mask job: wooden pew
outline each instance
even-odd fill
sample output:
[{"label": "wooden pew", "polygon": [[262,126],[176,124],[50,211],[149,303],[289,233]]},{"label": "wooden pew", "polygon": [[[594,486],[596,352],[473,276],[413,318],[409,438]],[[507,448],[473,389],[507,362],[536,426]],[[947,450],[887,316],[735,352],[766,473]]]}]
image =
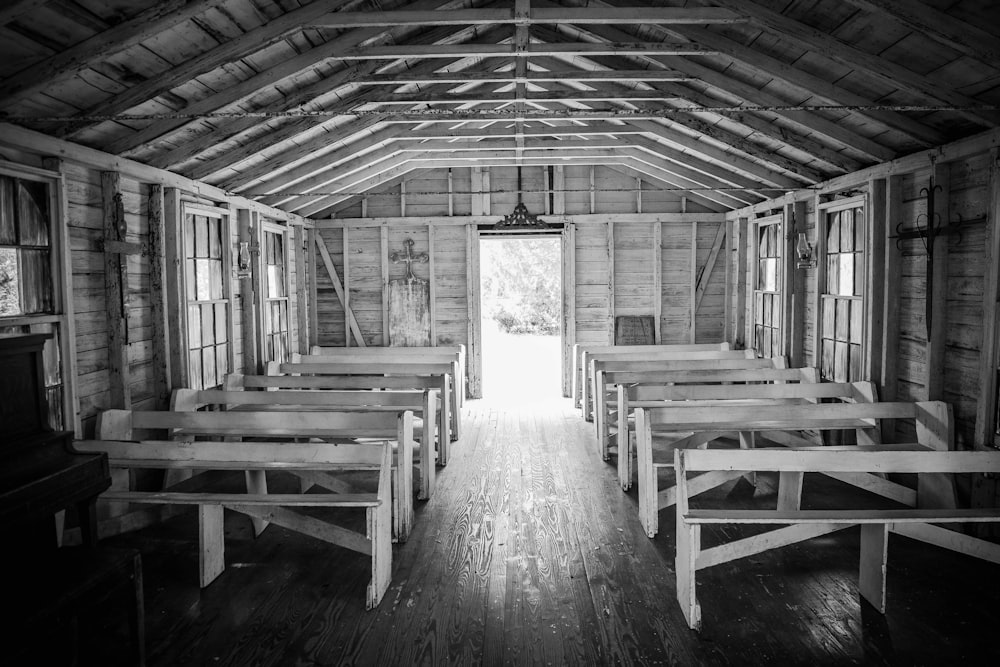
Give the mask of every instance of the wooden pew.
[{"label": "wooden pew", "polygon": [[418,443],[420,477],[418,499],[425,500],[430,498],[433,492],[435,476],[435,417],[437,413],[437,390],[380,392],[366,391],[274,391],[270,392],[178,389],[172,394],[171,409],[192,411],[207,406],[238,410],[299,411],[313,410],[339,412],[387,412],[400,413],[409,410],[422,419]]},{"label": "wooden pew", "polygon": [[[265,520],[319,539],[369,556],[371,560],[371,579],[367,587],[366,608],[371,609],[379,604],[391,580],[391,449],[388,443],[351,444],[268,442],[198,442],[94,440],[74,443],[80,451],[107,452],[111,466],[133,469],[162,469],[271,470],[334,473],[353,471],[370,471],[377,475],[377,491],[366,493],[283,494],[231,493],[204,491],[142,491],[110,490],[101,496],[106,500],[150,504],[197,505],[199,513],[199,556],[200,586],[205,587],[217,578],[225,569],[223,509],[227,508],[255,518]],[[362,508],[366,516],[366,533],[361,533],[294,511],[299,507],[318,507]]]},{"label": "wooden pew", "polygon": [[722,350],[729,350],[731,345],[727,342],[720,343],[645,345],[624,345],[574,344],[572,351],[573,369],[571,384],[572,394],[575,407],[580,407],[583,389],[587,385],[586,374],[586,366],[583,361],[585,356],[590,353],[619,351],[626,352],[630,351],[637,352],[648,351],[652,349],[667,348],[677,351]]},{"label": "wooden pew", "polygon": [[[451,441],[459,440],[461,425],[461,413],[458,407],[457,393],[453,388],[453,363],[444,361],[415,361],[391,362],[350,359],[337,359],[332,361],[328,358],[308,356],[309,361],[301,361],[302,355],[292,354],[292,362],[279,364],[271,362],[267,365],[267,374],[286,373],[314,375],[405,378],[422,377],[434,378],[434,382],[429,388],[438,389],[442,397],[449,397],[449,400],[441,400],[442,405],[448,404],[450,420],[446,431]],[[393,388],[416,389],[428,388],[424,383],[418,381],[416,386],[407,386],[408,380],[395,386],[387,386],[381,388]],[[349,380],[344,380],[345,385],[339,388],[347,389],[368,388],[361,386],[353,386]]]},{"label": "wooden pew", "polygon": [[[876,388],[872,382],[842,383],[820,383],[818,368],[802,368],[800,382],[737,384],[683,384],[632,386],[618,384],[617,417],[618,465],[619,481],[626,492],[631,486],[634,469],[633,458],[635,453],[630,426],[630,416],[635,408],[716,407],[720,410],[735,406],[756,405],[813,404],[823,399],[840,399],[852,402],[873,402],[877,399]],[[701,447],[721,436],[707,431],[685,439],[680,446]],[[767,434],[780,444],[822,444],[821,440],[814,443],[805,441],[795,435],[782,436],[785,432],[780,431]],[[736,438],[736,433],[724,435]]]},{"label": "wooden pew", "polygon": [[726,360],[730,361],[755,359],[756,355],[753,350],[712,350],[678,351],[666,347],[642,353],[636,352],[611,352],[586,354],[584,358],[586,365],[586,383],[583,388],[582,405],[582,414],[587,421],[591,421],[599,399],[596,389],[596,372],[621,364],[621,370],[630,369],[643,370],[643,364],[657,362]]},{"label": "wooden pew", "polygon": [[[229,439],[242,438],[317,438],[349,441],[360,438],[382,439],[397,442],[395,464],[391,467],[393,536],[397,541],[405,542],[413,524],[412,457],[414,446],[412,412],[390,413],[305,412],[301,411],[275,412],[260,411],[216,412],[148,411],[108,410],[97,415],[97,440],[141,440],[137,432],[166,431],[170,437],[186,439],[203,436],[216,436]],[[313,473],[307,470],[293,470],[303,480],[334,491],[353,493],[352,489],[339,480],[323,473]],[[249,491],[264,494],[266,490],[252,483]],[[249,475],[248,480],[260,479],[260,475]]]},{"label": "wooden pew", "polygon": [[[642,385],[671,383],[669,378],[672,373],[685,371],[756,370],[782,368],[788,366],[783,358],[756,358],[749,355],[733,358],[711,358],[691,360],[665,359],[642,361],[596,360],[592,362],[594,415],[595,431],[602,458],[608,460],[610,453],[609,425],[613,417],[609,403],[616,399],[617,391],[615,385],[624,383]],[[732,352],[702,353],[703,354],[733,354]],[[743,355],[744,351],[738,351],[734,354]],[[630,378],[623,382],[622,378]]]},{"label": "wooden pew", "polygon": [[[672,446],[683,449],[730,432],[739,433],[740,449],[754,449],[754,433],[774,431],[793,431],[854,430],[858,444],[864,446],[879,445],[881,440],[879,419],[915,418],[918,430],[934,428],[940,430],[920,439],[920,443],[933,442],[937,444],[950,442],[951,434],[950,406],[943,403],[927,404],[939,411],[919,418],[913,403],[876,403],[836,403],[769,406],[765,405],[735,406],[720,410],[717,406],[703,407],[635,408],[635,421],[640,522],[649,537],[654,537],[658,529],[658,511],[676,503],[679,492],[675,486],[658,491],[658,470],[673,468],[674,461],[654,460],[652,437],[654,430],[683,433],[690,432],[701,439],[683,439]],[[868,474],[838,475],[837,479],[908,505],[915,505],[916,497],[909,488]],[[690,494],[701,493],[743,475],[728,470],[690,480],[687,487]],[[784,492],[794,496],[796,485],[792,475],[782,481]],[[942,497],[950,492],[941,488]]]},{"label": "wooden pew", "polygon": [[372,358],[376,360],[380,358],[417,359],[427,359],[453,361],[455,365],[455,372],[453,378],[453,385],[457,395],[458,407],[462,407],[468,390],[466,370],[466,349],[464,344],[449,346],[415,347],[382,347],[350,348],[314,345],[310,349],[310,355],[355,358]]},{"label": "wooden pew", "polygon": [[[918,473],[921,483],[927,475],[950,475],[954,473],[1000,473],[1000,452],[938,451],[872,451],[868,448],[828,451],[763,450],[751,451],[676,450],[675,461],[678,479],[676,574],[678,600],[690,628],[699,629],[701,622],[701,611],[696,594],[696,573],[703,569],[840,530],[855,525],[860,525],[859,591],[881,614],[886,612],[886,565],[888,554],[888,534],[892,532],[1000,564],[1000,546],[932,524],[1000,521],[1000,508],[960,509],[921,503],[918,508],[886,509],[802,510],[798,505],[771,510],[691,509],[689,499],[694,493],[687,478],[687,472],[702,472],[707,475],[735,471],[778,471],[783,483],[786,475],[799,476],[806,472],[851,474],[873,472],[886,473],[895,472]],[[701,546],[701,527],[712,524],[784,524],[788,526],[706,549]],[[915,409],[939,410],[925,402]]]}]

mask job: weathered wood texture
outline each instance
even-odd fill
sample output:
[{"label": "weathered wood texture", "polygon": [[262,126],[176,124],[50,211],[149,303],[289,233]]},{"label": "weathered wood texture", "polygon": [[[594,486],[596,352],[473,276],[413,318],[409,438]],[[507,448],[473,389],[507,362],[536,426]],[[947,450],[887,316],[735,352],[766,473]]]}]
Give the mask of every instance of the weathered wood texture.
[{"label": "weathered wood texture", "polygon": [[[566,401],[513,409],[470,402],[467,435],[440,477],[436,497],[417,509],[418,520],[407,544],[394,547],[393,583],[377,611],[363,610],[364,586],[369,575],[366,559],[272,526],[255,540],[248,521],[234,514],[226,516],[227,544],[231,566],[212,586],[200,592],[190,573],[198,553],[193,514],[112,541],[141,548],[147,582],[149,664],[155,667],[217,656],[219,665],[335,664],[835,664],[855,662],[874,664],[949,663],[958,660],[992,664],[1000,657],[1000,650],[990,639],[998,620],[996,604],[978,585],[995,577],[996,566],[891,535],[887,591],[893,603],[884,617],[861,604],[857,591],[858,533],[853,528],[824,539],[823,547],[796,545],[701,573],[702,633],[689,632],[674,596],[674,521],[666,521],[660,536],[650,541],[641,531],[635,512],[635,495],[621,493],[612,467],[599,462],[589,430]],[[764,486],[757,499],[730,492],[731,484],[698,498],[704,507],[773,507],[775,493]],[[859,501],[849,487],[833,480],[806,478],[807,495],[830,507]],[[105,641],[124,630],[111,615],[90,619],[81,635]],[[733,539],[749,533],[732,526],[706,529],[706,539]]]}]

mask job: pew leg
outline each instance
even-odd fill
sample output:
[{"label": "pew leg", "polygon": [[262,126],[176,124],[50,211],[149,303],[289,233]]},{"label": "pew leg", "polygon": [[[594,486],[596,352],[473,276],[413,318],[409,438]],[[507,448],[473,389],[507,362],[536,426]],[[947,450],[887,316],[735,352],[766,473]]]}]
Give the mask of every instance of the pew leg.
[{"label": "pew leg", "polygon": [[617,462],[619,481],[621,486],[624,491],[628,491],[632,485],[633,469],[633,443],[632,434],[623,420],[620,420],[618,439],[618,453]]},{"label": "pew leg", "polygon": [[423,500],[428,500],[432,495],[435,481],[436,463],[435,446],[434,439],[433,426],[430,427],[430,432],[426,432],[428,422],[425,420],[425,430],[420,445],[420,452],[421,456],[420,467],[420,483],[418,495],[418,499]]},{"label": "pew leg", "polygon": [[859,583],[859,590],[862,596],[881,613],[885,614],[886,602],[886,568],[889,524],[861,524]]},{"label": "pew leg", "polygon": [[653,462],[652,444],[649,434],[639,422],[642,417],[637,417],[636,432],[636,445],[637,453],[639,520],[648,537],[653,538],[658,531],[657,472]]},{"label": "pew leg", "polygon": [[801,494],[804,474],[801,472],[792,472],[784,471],[779,473],[779,481],[777,505],[777,510],[783,510],[796,511],[800,509],[801,501]]},{"label": "pew leg", "polygon": [[398,465],[394,466],[392,472],[392,501],[394,541],[400,543],[406,542],[413,522],[412,485],[412,466],[406,466],[400,460]]},{"label": "pew leg", "polygon": [[[267,489],[265,470],[247,470],[245,474],[247,492],[250,494],[267,494]],[[258,518],[251,518],[254,534],[255,536],[259,536],[268,525],[268,521]],[[305,487],[301,492],[305,492]]]},{"label": "pew leg", "polygon": [[[741,449],[754,449],[755,447],[756,433],[752,431],[739,431],[739,444]],[[756,472],[749,472],[743,475],[744,479],[756,489]]]},{"label": "pew leg", "polygon": [[701,611],[696,596],[696,559],[700,549],[700,525],[691,525],[679,519],[677,529],[677,538],[675,568],[677,580],[677,598],[689,627],[695,630],[700,629],[701,619]]},{"label": "pew leg", "polygon": [[450,408],[451,402],[448,397],[446,384],[443,388],[442,398],[440,400],[440,407],[438,435],[438,464],[443,466],[447,465],[451,439],[452,441]]},{"label": "pew leg", "polygon": [[220,575],[224,569],[224,524],[223,520],[224,510],[223,505],[199,505],[199,533],[200,553],[199,557],[200,583],[201,588],[206,587]]},{"label": "pew leg", "polygon": [[392,522],[390,505],[384,502],[378,506],[366,509],[368,538],[371,542],[372,552],[372,563],[371,580],[367,588],[366,609],[372,609],[379,604],[389,586],[391,579],[391,562],[392,558],[391,541]]}]

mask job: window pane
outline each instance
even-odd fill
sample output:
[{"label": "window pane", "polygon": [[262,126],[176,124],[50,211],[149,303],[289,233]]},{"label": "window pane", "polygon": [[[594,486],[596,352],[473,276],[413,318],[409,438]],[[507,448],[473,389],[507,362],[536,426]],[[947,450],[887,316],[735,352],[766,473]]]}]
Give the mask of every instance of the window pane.
[{"label": "window pane", "polygon": [[862,380],[862,357],[861,346],[851,344],[849,351],[849,376],[848,381],[853,382]]},{"label": "window pane", "polygon": [[196,237],[195,252],[195,257],[208,258],[209,244],[208,238],[209,232],[209,220],[204,216],[195,216]]},{"label": "window pane", "polygon": [[18,224],[21,244],[31,246],[49,246],[49,222],[48,187],[43,183],[22,180],[18,182]]},{"label": "window pane", "polygon": [[195,305],[188,308],[188,332],[189,348],[196,348],[201,346],[201,310],[199,306]]},{"label": "window pane", "polygon": [[210,218],[208,220],[209,232],[209,257],[214,258],[222,258],[221,227],[221,220]]},{"label": "window pane", "polygon": [[765,327],[763,330],[763,336],[761,348],[761,352],[765,355],[769,355],[771,351],[772,347],[772,329]]},{"label": "window pane", "polygon": [[61,373],[61,361],[58,331],[52,325],[45,325],[43,329],[45,333],[50,333],[53,337],[45,341],[43,348],[43,367],[45,378],[45,387],[61,386],[62,382]]},{"label": "window pane", "polygon": [[852,300],[850,303],[850,342],[858,344],[863,343],[863,302],[860,300]]},{"label": "window pane", "polygon": [[215,347],[207,347],[202,350],[203,376],[203,381],[205,389],[214,387],[218,385],[217,379],[216,368]]},{"label": "window pane", "polygon": [[840,279],[837,294],[846,296],[850,296],[854,295],[854,286],[853,282],[854,276],[854,255],[849,253],[839,255],[839,277]]},{"label": "window pane", "polygon": [[191,374],[190,381],[191,387],[195,389],[204,389],[202,369],[202,354],[200,349],[195,349],[190,351],[190,370]]},{"label": "window pane", "polygon": [[821,371],[822,378],[828,380],[833,380],[834,371],[834,345],[833,341],[823,339],[822,344]]},{"label": "window pane", "polygon": [[854,275],[853,296],[863,296],[862,286],[864,285],[864,278],[863,273],[864,269],[863,254],[857,252],[854,256]]},{"label": "window pane", "polygon": [[763,315],[764,309],[763,305],[764,295],[760,293],[755,295],[755,317],[754,319],[756,323],[761,323],[763,319]]},{"label": "window pane", "polygon": [[854,231],[853,216],[851,211],[844,211],[840,215],[841,217],[840,228],[841,234],[840,247],[839,252],[848,252],[853,251]]},{"label": "window pane", "polygon": [[197,294],[196,259],[187,259],[185,264],[186,264],[187,300],[197,300]]},{"label": "window pane", "polygon": [[219,303],[214,305],[215,313],[215,343],[222,343],[228,341],[228,326],[227,307],[225,303]]},{"label": "window pane", "polygon": [[213,262],[207,259],[199,259],[194,261],[196,262],[196,300],[208,300],[212,299],[212,290],[211,279],[212,281],[211,269]]},{"label": "window pane", "polygon": [[195,257],[195,240],[196,236],[195,231],[195,216],[189,214],[185,216],[185,256],[189,258]]},{"label": "window pane", "polygon": [[20,293],[21,289],[18,265],[18,251],[13,248],[0,248],[0,316],[21,314]]},{"label": "window pane", "polygon": [[825,293],[832,294],[837,294],[839,290],[839,255],[831,254],[826,257],[827,265],[826,286]]},{"label": "window pane", "polygon": [[223,343],[215,347],[216,361],[217,384],[221,384],[223,382],[225,374],[230,373],[228,353],[228,344]]},{"label": "window pane", "polygon": [[850,301],[843,299],[836,299],[836,337],[838,341],[848,341],[850,330]]},{"label": "window pane", "polygon": [[223,298],[223,263],[219,260],[209,260],[211,275],[210,279],[211,291],[211,299],[219,299]]},{"label": "window pane", "polygon": [[46,250],[36,250],[22,249],[20,252],[22,301],[25,314],[36,313],[46,313],[54,311],[52,288],[52,279],[50,263],[50,252]]},{"label": "window pane", "polygon": [[848,358],[849,344],[837,341],[835,344],[834,382],[848,382]]},{"label": "window pane", "polygon": [[204,304],[200,306],[202,313],[201,345],[206,347],[216,344],[215,336],[214,309],[214,304]]},{"label": "window pane", "polygon": [[822,298],[823,313],[821,337],[833,339],[835,330],[835,314],[836,300],[831,298]]},{"label": "window pane", "polygon": [[860,207],[853,210],[854,216],[855,242],[854,249],[860,251],[866,247],[865,240],[865,229],[864,208]]},{"label": "window pane", "polygon": [[835,213],[829,215],[829,222],[827,238],[827,246],[826,251],[829,253],[836,253],[840,251],[840,234],[839,215]]},{"label": "window pane", "polygon": [[772,299],[772,304],[771,325],[776,328],[780,327],[782,319],[781,318],[781,299],[775,295]]},{"label": "window pane", "polygon": [[17,245],[16,214],[15,179],[0,175],[0,245]]}]

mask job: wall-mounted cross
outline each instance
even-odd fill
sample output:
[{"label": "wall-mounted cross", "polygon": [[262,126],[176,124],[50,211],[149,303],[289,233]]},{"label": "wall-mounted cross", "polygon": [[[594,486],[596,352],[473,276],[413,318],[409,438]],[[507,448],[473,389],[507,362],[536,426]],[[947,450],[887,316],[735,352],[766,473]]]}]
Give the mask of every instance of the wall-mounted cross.
[{"label": "wall-mounted cross", "polygon": [[412,281],[417,280],[412,270],[413,262],[426,263],[430,260],[427,253],[411,253],[415,242],[408,237],[404,242],[405,247],[403,252],[394,252],[390,253],[390,258],[393,263],[400,263],[405,262],[407,267],[407,280]]}]

